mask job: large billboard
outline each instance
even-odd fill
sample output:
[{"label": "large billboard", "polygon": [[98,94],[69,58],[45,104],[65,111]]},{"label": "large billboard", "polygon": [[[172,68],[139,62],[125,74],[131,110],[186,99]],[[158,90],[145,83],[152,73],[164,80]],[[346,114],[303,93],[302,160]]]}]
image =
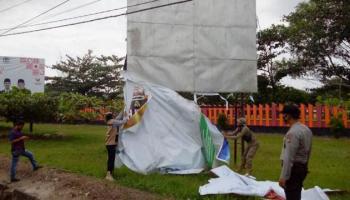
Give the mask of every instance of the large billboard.
[{"label": "large billboard", "polygon": [[9,91],[13,85],[20,88],[25,88],[29,90],[34,93],[39,92],[44,92],[45,66],[45,59],[34,58],[12,57],[8,57],[0,56],[0,91],[3,92]]},{"label": "large billboard", "polygon": [[[257,92],[257,63],[256,40],[256,0],[195,0],[185,3],[167,6],[172,3],[182,2],[178,0],[160,0],[145,4],[146,0],[128,0],[128,12],[133,14],[128,15],[127,24],[127,56],[128,78],[138,82],[148,82],[162,85],[177,91],[202,92]],[[141,12],[136,12],[140,10],[160,6],[165,6],[159,8]]]}]

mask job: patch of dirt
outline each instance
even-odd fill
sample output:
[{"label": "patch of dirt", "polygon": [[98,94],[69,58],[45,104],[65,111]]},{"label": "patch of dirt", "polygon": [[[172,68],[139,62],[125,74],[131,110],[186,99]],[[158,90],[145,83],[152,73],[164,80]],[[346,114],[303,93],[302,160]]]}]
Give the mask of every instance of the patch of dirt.
[{"label": "patch of dirt", "polygon": [[22,179],[18,182],[12,183],[9,182],[9,177],[10,159],[0,155],[0,199],[23,199],[23,197],[19,198],[19,196],[24,194],[28,195],[28,199],[38,199],[63,200],[67,199],[78,200],[115,200],[139,200],[137,199],[149,200],[162,199],[162,198],[154,194],[121,186],[104,180],[100,180],[90,177],[86,177],[56,169],[48,168],[45,167],[37,171],[33,172],[29,163],[23,161],[27,158],[21,158],[17,168],[17,178]]}]

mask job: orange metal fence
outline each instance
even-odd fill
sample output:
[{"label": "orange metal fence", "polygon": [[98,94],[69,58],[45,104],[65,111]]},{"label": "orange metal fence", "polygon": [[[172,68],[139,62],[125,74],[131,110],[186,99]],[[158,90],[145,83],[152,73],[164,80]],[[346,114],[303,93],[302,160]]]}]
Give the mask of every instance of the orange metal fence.
[{"label": "orange metal fence", "polygon": [[90,113],[96,114],[96,116],[97,116],[95,120],[98,121],[104,121],[104,117],[105,113],[109,112],[109,110],[105,108],[101,107],[103,108],[96,108],[98,109],[90,108],[86,108],[81,110],[81,112]]},{"label": "orange metal fence", "polygon": [[[348,112],[345,108],[328,106],[324,105],[300,104],[299,107],[301,111],[300,120],[303,123],[312,128],[328,128],[332,116],[340,116],[345,127],[349,129],[350,125]],[[283,104],[265,104],[251,105],[249,104],[244,106],[244,113],[247,121],[247,125],[254,126],[277,127],[283,127],[287,125],[283,122],[283,117],[280,112],[283,108]],[[234,125],[235,119],[235,107],[231,105],[227,110],[225,106],[206,105],[202,105],[201,108],[202,112],[214,123],[216,124],[218,117],[220,113],[226,114],[228,121],[230,125]],[[243,108],[238,108],[238,113]]]},{"label": "orange metal fence", "polygon": [[[299,107],[301,111],[300,120],[303,123],[312,128],[328,128],[332,116],[340,116],[345,127],[346,128],[350,128],[350,119],[348,110],[340,107],[335,107],[323,105],[301,104],[300,103]],[[280,112],[283,108],[283,104],[262,104],[254,105],[248,104],[244,106],[244,115],[247,121],[247,125],[252,126],[275,127],[285,127],[286,125],[283,120],[283,116]],[[235,119],[235,106],[230,105],[227,110],[225,106],[209,105],[202,105],[201,108],[202,112],[215,124],[217,123],[217,120],[220,113],[226,114],[228,121],[230,125],[234,125]],[[108,109],[104,108],[96,109],[86,108],[81,111],[85,112],[98,113],[96,121],[100,121],[104,120],[104,113],[108,112]],[[237,112],[237,116],[240,116],[239,112],[241,112],[242,108],[238,107]]]}]

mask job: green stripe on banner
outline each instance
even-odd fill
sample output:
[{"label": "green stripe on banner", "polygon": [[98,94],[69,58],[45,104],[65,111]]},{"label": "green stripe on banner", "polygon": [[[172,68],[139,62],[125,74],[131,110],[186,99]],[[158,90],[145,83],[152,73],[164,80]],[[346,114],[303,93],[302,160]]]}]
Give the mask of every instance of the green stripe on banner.
[{"label": "green stripe on banner", "polygon": [[200,125],[201,136],[203,144],[203,153],[208,166],[209,167],[211,168],[213,165],[214,160],[215,156],[215,148],[213,142],[211,133],[210,133],[208,125],[203,114],[201,114]]}]

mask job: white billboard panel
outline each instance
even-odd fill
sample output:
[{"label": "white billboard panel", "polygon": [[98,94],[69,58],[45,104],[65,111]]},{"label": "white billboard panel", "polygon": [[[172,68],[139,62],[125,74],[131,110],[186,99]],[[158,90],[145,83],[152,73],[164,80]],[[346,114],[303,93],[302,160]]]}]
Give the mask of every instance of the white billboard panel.
[{"label": "white billboard panel", "polygon": [[39,92],[44,92],[45,67],[45,63],[44,59],[34,58],[12,57],[6,57],[0,56],[0,91],[4,92],[5,91],[9,90],[12,86],[16,86],[20,88],[25,88],[29,90],[34,93]]},{"label": "white billboard panel", "polygon": [[[144,81],[158,84],[178,91],[201,92],[257,92],[257,64],[256,41],[256,0],[194,0],[193,1],[150,10],[128,15],[127,32],[128,77],[136,81]],[[129,8],[129,12],[181,1],[179,0],[161,0],[151,3]],[[128,7],[146,2],[148,0],[128,0]]]}]

